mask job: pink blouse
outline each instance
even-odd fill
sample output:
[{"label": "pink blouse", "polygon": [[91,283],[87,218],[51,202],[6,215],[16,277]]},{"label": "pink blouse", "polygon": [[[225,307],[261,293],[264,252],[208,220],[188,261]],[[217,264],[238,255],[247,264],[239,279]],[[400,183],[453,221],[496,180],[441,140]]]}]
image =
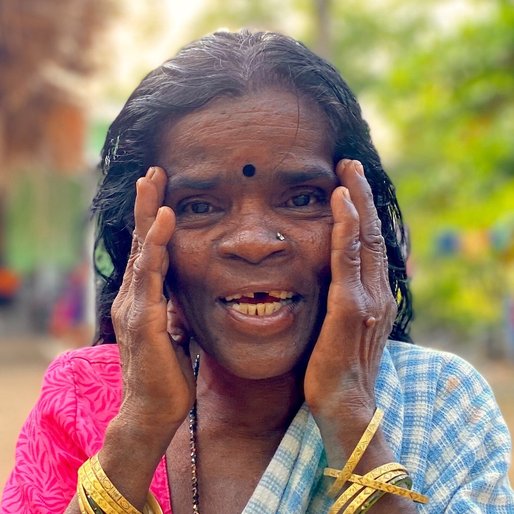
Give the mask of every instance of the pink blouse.
[{"label": "pink blouse", "polygon": [[[6,514],[36,514],[63,513],[76,491],[78,467],[89,457],[98,452],[102,445],[106,428],[109,422],[118,412],[122,395],[121,371],[118,345],[102,345],[84,348],[62,354],[49,367],[44,377],[41,394],[23,427],[17,443],[15,467],[6,483],[1,504],[1,513]],[[165,456],[156,469],[151,486],[151,490],[159,502],[165,514],[172,514]]]}]

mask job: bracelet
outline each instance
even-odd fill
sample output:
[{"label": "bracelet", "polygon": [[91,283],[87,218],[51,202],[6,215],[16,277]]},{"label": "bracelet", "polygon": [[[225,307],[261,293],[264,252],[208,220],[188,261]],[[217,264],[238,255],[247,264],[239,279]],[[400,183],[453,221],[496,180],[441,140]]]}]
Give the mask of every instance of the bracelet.
[{"label": "bracelet", "polygon": [[[429,498],[417,492],[409,490],[412,486],[412,480],[405,468],[401,464],[395,463],[390,463],[378,467],[367,474],[363,476],[352,474],[348,480],[353,484],[345,490],[334,503],[328,514],[337,514],[345,504],[355,497],[345,510],[343,514],[351,514],[360,509],[359,512],[365,512],[371,508],[379,499],[387,493],[398,495],[419,503],[428,503]],[[336,477],[338,476],[339,471],[332,468],[327,468],[323,471],[325,476]]]},{"label": "bracelet", "polygon": [[[329,510],[329,514],[337,514],[345,504],[362,490],[364,488],[360,484],[354,483],[342,493]],[[405,469],[401,466],[395,463],[391,463],[380,466],[368,473],[367,476],[372,479],[377,479],[386,474],[393,473],[389,478],[390,478],[405,474]],[[371,491],[371,494],[375,491]]]},{"label": "bracelet", "polygon": [[[366,512],[382,498],[386,493],[380,490],[378,491],[371,487],[364,487],[346,508],[343,514],[353,514],[356,512]],[[386,473],[379,478],[385,482],[392,480],[401,480],[409,475],[396,471]]]},{"label": "bracelet", "polygon": [[412,486],[412,480],[408,474],[407,474],[405,478],[399,481],[399,483],[404,483],[406,487],[401,487],[396,484],[396,482],[392,483],[385,483],[381,481],[369,479],[367,475],[361,477],[356,474],[355,479],[350,481],[387,493],[393,494],[404,497],[413,501],[424,504],[428,503],[429,499],[428,497],[410,489]]},{"label": "bracelet", "polygon": [[114,500],[107,494],[90,466],[84,465],[79,468],[78,475],[79,481],[78,493],[82,495],[83,504],[88,513],[99,514],[109,512],[117,512],[116,508],[119,508]]},{"label": "bracelet", "polygon": [[[385,483],[382,481],[371,479],[369,474],[363,476],[352,474],[347,480],[362,486],[371,487],[377,490],[405,497],[419,503],[428,503],[428,497],[414,491],[409,490],[412,485],[412,480],[408,474],[405,480],[405,488],[392,483]],[[340,471],[332,468],[325,468],[324,473],[325,476],[333,477],[337,477]],[[400,469],[406,470],[399,464],[395,464]]]},{"label": "bracelet", "polygon": [[339,473],[334,483],[328,492],[328,496],[335,497],[342,488],[355,469],[377,430],[383,417],[383,411],[379,408],[377,408],[369,424],[343,468]]},{"label": "bracelet", "polygon": [[97,455],[95,455],[84,462],[78,471],[77,496],[81,514],[163,514],[162,510],[153,494],[149,492],[145,506],[142,513],[131,504],[117,489],[107,476],[102,468]]}]

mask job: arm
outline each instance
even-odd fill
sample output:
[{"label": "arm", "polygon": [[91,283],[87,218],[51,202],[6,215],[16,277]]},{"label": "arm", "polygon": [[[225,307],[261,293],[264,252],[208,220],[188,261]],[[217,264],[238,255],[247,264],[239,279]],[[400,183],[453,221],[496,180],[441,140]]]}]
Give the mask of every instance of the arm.
[{"label": "arm", "polygon": [[[374,386],[383,349],[396,314],[396,306],[388,281],[386,252],[380,224],[373,202],[371,191],[360,162],[344,160],[337,165],[336,172],[343,187],[336,188],[331,200],[334,222],[332,237],[331,262],[332,277],[327,300],[327,313],[307,367],[304,384],[306,401],[319,427],[327,455],[329,467],[342,469],[373,416],[375,405]],[[364,474],[395,459],[380,428],[354,471],[358,474]],[[394,495],[386,495],[370,510],[374,513],[402,512],[406,514],[417,512],[413,502]]]},{"label": "arm", "polygon": [[122,364],[123,398],[119,412],[107,428],[103,446],[98,455],[101,465],[111,481],[130,503],[142,511],[154,472],[176,431],[186,417],[194,401],[195,385],[188,349],[175,343],[168,332],[170,322],[167,302],[164,296],[163,285],[169,264],[167,246],[175,228],[175,218],[171,209],[162,206],[167,178],[163,169],[154,167],[149,169],[147,175],[138,180],[134,212],[135,228],[131,252],[121,287],[112,307],[112,317]]}]

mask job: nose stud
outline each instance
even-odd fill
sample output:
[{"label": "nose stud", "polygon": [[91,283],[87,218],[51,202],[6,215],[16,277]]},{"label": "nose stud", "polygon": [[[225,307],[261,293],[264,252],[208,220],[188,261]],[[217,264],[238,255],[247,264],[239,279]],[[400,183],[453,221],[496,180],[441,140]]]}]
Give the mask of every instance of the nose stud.
[{"label": "nose stud", "polygon": [[282,233],[278,232],[277,231],[276,236],[277,240],[282,241],[286,240],[285,239],[285,237]]}]

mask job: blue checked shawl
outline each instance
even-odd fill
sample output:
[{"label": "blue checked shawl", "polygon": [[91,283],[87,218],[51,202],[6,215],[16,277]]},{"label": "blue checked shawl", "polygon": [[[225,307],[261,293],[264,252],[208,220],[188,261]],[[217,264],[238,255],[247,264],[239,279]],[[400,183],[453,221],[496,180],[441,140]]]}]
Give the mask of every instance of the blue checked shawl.
[{"label": "blue checked shawl", "polygon": [[[507,475],[510,462],[511,446],[509,433],[490,388],[483,378],[467,363],[454,355],[389,340],[384,353],[376,385],[376,402],[385,412],[382,428],[398,462],[406,466],[412,476],[414,489],[430,497],[430,503],[426,505],[417,504],[419,514],[514,514],[514,493],[509,484]],[[327,497],[326,490],[330,485],[329,479],[322,479],[322,471],[327,464],[319,431],[305,404],[296,415],[242,514],[313,514],[326,513],[333,501]]]}]

